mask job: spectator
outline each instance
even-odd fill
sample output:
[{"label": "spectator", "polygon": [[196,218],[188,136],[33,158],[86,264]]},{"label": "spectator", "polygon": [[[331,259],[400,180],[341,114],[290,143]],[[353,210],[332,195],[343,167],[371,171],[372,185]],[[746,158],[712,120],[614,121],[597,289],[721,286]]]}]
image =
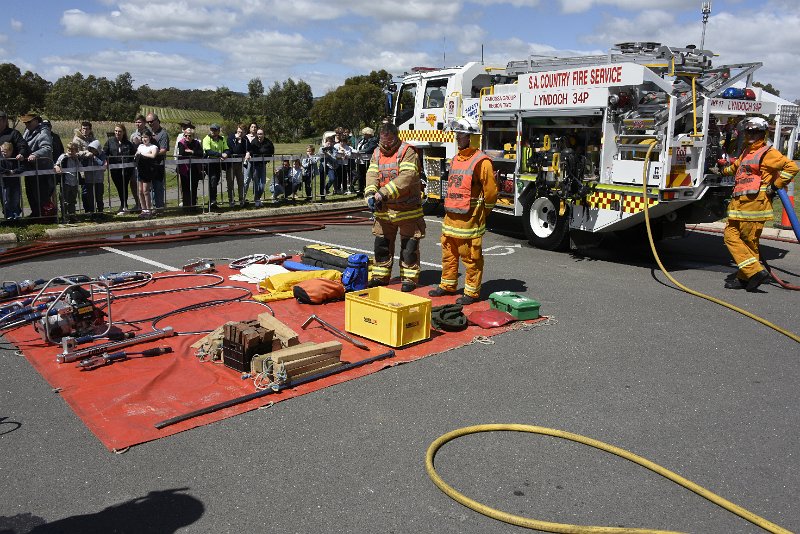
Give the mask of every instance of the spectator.
[{"label": "spectator", "polygon": [[142,133],[148,129],[145,117],[140,114],[136,116],[134,123],[137,130],[131,134],[130,139],[131,143],[136,147],[142,142],[141,137]]},{"label": "spectator", "polygon": [[173,156],[177,158],[179,154],[178,143],[183,139],[185,130],[188,128],[195,129],[195,127],[189,119],[184,119],[178,123],[181,131],[179,133],[176,139],[175,148],[174,146]]},{"label": "spectator", "polygon": [[[244,182],[244,190],[245,204],[248,203],[246,199],[250,185],[254,178],[255,174],[255,167],[247,161],[247,157],[245,157],[245,161],[243,162]],[[258,127],[256,123],[250,123],[248,129],[247,137],[246,154],[249,152],[249,145],[256,139]]]},{"label": "spectator", "polygon": [[65,222],[77,222],[75,206],[77,201],[79,179],[79,171],[82,165],[78,154],[81,146],[75,142],[69,142],[66,148],[66,153],[60,156],[55,165],[55,171],[60,175],[61,195],[62,212]]},{"label": "spectator", "polygon": [[137,181],[139,188],[140,205],[142,209],[140,217],[145,219],[153,217],[152,206],[152,184],[154,177],[162,173],[158,163],[158,155],[161,150],[159,146],[152,143],[154,136],[148,129],[141,134],[141,142],[137,148],[136,158],[137,166]]},{"label": "spectator", "polygon": [[41,124],[45,128],[50,132],[52,140],[53,160],[56,161],[64,152],[64,146],[62,140],[58,134],[52,131],[52,126],[50,120],[44,119]]},{"label": "spectator", "polygon": [[79,157],[89,157],[90,155],[87,148],[90,142],[95,140],[95,138],[92,127],[92,123],[88,121],[82,121],[80,127],[74,130],[74,136],[73,141],[79,145]]},{"label": "spectator", "polygon": [[165,162],[166,156],[169,150],[169,138],[166,129],[162,128],[159,118],[156,114],[151,112],[147,114],[146,122],[152,132],[153,136],[151,140],[154,145],[158,146],[158,151],[153,172],[151,184],[153,199],[153,204],[156,210],[163,210],[166,202],[165,179]]},{"label": "spectator", "polygon": [[[180,180],[182,195],[182,207],[184,211],[195,211],[197,204],[197,195],[198,183],[202,176],[203,171],[201,163],[190,163],[179,163],[177,168]],[[203,154],[203,148],[199,140],[195,139],[195,130],[192,128],[186,128],[183,133],[183,137],[176,145],[179,152],[178,159],[181,160],[202,158]]]},{"label": "spectator", "polygon": [[91,218],[94,219],[102,214],[104,207],[103,200],[106,156],[101,149],[100,142],[96,139],[87,144],[87,150],[91,156],[82,158],[82,163],[84,167],[104,167],[96,170],[87,170],[83,171],[84,178],[82,186],[82,201],[85,213],[92,213]]},{"label": "spectator", "polygon": [[31,217],[38,218],[42,216],[55,216],[55,207],[50,200],[52,194],[54,190],[54,180],[53,175],[49,173],[53,169],[52,150],[52,140],[49,130],[41,127],[41,118],[34,113],[28,113],[19,119],[27,126],[22,138],[27,142],[31,152],[28,158],[29,170],[48,173],[49,174],[36,174],[25,177],[25,189],[31,212]]},{"label": "spectator", "polygon": [[334,153],[336,156],[336,172],[337,194],[352,193],[352,156],[353,148],[350,144],[349,139],[349,130],[343,129],[337,136],[338,141],[334,146]]},{"label": "spectator", "polygon": [[266,172],[266,161],[262,158],[268,158],[274,156],[274,145],[265,135],[263,129],[257,129],[256,138],[251,142],[246,157],[255,168],[254,175],[254,187],[255,207],[262,207],[261,197],[264,193]]},{"label": "spectator", "polygon": [[[290,191],[287,191],[287,196],[291,195],[293,202],[297,192],[298,192],[304,183],[302,166],[301,164],[301,160],[296,158],[294,160],[289,182]],[[307,186],[307,196],[310,196],[310,182]]]},{"label": "spectator", "polygon": [[305,185],[306,200],[310,200],[312,197],[312,189],[313,179],[317,174],[317,161],[318,159],[315,155],[315,149],[314,145],[308,145],[306,149],[306,157],[301,160],[301,165],[303,173],[303,181]]},{"label": "spectator", "polygon": [[[226,166],[226,179],[229,203],[230,208],[235,206],[233,188],[234,182],[236,182],[239,201],[240,206],[244,206],[244,187],[243,162],[229,162]],[[239,124],[235,133],[228,137],[228,156],[234,158],[244,158],[247,151],[248,139],[244,132],[246,127],[245,125]]]},{"label": "spectator", "polygon": [[334,152],[334,143],[335,135],[331,131],[329,135],[325,137],[319,152],[320,188],[320,197],[324,200],[326,196],[335,185],[336,181],[336,160]]},{"label": "spectator", "polygon": [[20,166],[22,164],[13,157],[14,145],[9,140],[0,145],[0,194],[0,198],[3,208],[3,215],[7,221],[13,221],[21,216],[21,189],[19,176],[9,176],[13,174],[17,174],[23,170]]},{"label": "spectator", "polygon": [[288,199],[290,188],[291,190],[291,175],[292,169],[290,160],[282,160],[281,168],[275,171],[271,187],[270,188],[273,200],[277,199],[279,195],[282,195]]},{"label": "spectator", "polygon": [[[218,158],[222,160],[226,159],[228,147],[226,139],[220,135],[221,126],[215,123],[209,127],[210,132],[203,140],[202,145],[205,158]],[[217,190],[222,172],[222,163],[212,162],[207,165],[206,170],[209,180],[209,196],[211,209],[217,208]]]},{"label": "spectator", "polygon": [[120,209],[117,215],[122,215],[128,212],[128,191],[129,187],[135,203],[134,211],[139,211],[139,204],[136,180],[133,166],[118,168],[113,167],[117,165],[129,165],[133,163],[136,149],[132,142],[128,139],[126,127],[123,123],[117,123],[114,128],[114,136],[109,138],[105,144],[103,150],[106,155],[109,165],[111,178],[117,191],[120,203]]},{"label": "spectator", "polygon": [[[27,143],[20,132],[13,128],[9,127],[7,115],[5,111],[0,111],[0,144],[11,143],[12,149],[7,157],[15,159],[17,167],[29,157],[30,151]],[[5,218],[9,218],[9,213],[13,213],[13,219],[22,217],[21,200],[21,181],[19,176],[6,176],[3,181],[2,194]]]},{"label": "spectator", "polygon": [[364,191],[366,180],[366,173],[372,154],[378,145],[378,138],[374,136],[374,131],[371,127],[366,127],[361,130],[362,136],[357,145],[356,150],[359,156],[357,165],[358,187],[359,194]]}]

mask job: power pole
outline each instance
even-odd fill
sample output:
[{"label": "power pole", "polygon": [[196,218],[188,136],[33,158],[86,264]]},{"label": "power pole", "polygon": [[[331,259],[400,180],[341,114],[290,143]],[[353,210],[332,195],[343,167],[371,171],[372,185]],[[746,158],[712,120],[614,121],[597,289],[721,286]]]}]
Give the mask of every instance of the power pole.
[{"label": "power pole", "polygon": [[701,9],[703,26],[701,42],[701,50],[704,50],[704,44],[706,29],[706,25],[708,21],[711,11],[712,5],[711,1],[707,1],[702,3]]}]

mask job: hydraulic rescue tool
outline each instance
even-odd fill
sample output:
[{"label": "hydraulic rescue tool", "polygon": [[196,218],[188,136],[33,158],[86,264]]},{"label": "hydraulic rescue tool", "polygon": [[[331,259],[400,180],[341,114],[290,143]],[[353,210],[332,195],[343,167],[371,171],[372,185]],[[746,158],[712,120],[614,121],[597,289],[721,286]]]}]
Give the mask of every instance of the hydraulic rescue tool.
[{"label": "hydraulic rescue tool", "polygon": [[84,359],[126,347],[175,335],[175,333],[172,327],[166,327],[161,330],[156,331],[120,341],[110,342],[77,350],[74,349],[74,344],[64,343],[63,352],[55,358],[58,363],[69,363]]},{"label": "hydraulic rescue tool", "polygon": [[84,370],[90,370],[110,364],[116,361],[123,361],[128,359],[132,355],[139,355],[143,357],[149,357],[173,352],[172,347],[166,346],[162,346],[137,352],[120,351],[111,353],[105,353],[87,358],[80,361],[76,366]]},{"label": "hydraulic rescue tool", "polygon": [[25,280],[17,282],[9,281],[2,282],[0,286],[0,299],[13,298],[25,293],[31,292],[38,286],[45,283],[45,280],[41,279],[35,280]]},{"label": "hydraulic rescue tool", "polygon": [[300,326],[304,329],[313,321],[319,322],[322,326],[331,331],[335,334],[356,346],[364,350],[369,350],[369,347],[365,344],[353,338],[324,320],[313,314]]},{"label": "hydraulic rescue tool", "polygon": [[[34,328],[41,336],[43,340],[52,343],[58,343],[63,337],[79,337],[92,334],[103,336],[109,332],[112,324],[111,311],[111,295],[108,284],[104,281],[97,281],[84,284],[76,284],[70,285],[63,289],[47,307],[46,311],[39,313],[40,317],[34,324]],[[99,309],[93,300],[94,292],[97,288],[102,289],[105,294],[106,308],[105,312]],[[34,308],[37,304],[37,300],[43,299],[42,294],[51,285],[57,284],[56,279],[52,279],[37,293],[31,304]],[[99,332],[104,316],[108,318],[104,329]],[[83,288],[88,285],[89,289]]]}]

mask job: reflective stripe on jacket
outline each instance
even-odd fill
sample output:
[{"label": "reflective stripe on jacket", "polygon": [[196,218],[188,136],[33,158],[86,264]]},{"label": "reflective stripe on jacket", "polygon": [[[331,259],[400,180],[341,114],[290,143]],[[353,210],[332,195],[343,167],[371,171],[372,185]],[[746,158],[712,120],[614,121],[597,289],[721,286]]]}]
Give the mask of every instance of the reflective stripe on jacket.
[{"label": "reflective stripe on jacket", "polygon": [[456,158],[453,159],[450,169],[447,184],[447,189],[444,201],[444,207],[447,212],[463,214],[469,212],[470,208],[476,206],[482,196],[482,189],[480,192],[480,196],[473,198],[472,182],[475,168],[481,161],[490,159],[482,152],[478,150],[468,159],[463,161]]}]

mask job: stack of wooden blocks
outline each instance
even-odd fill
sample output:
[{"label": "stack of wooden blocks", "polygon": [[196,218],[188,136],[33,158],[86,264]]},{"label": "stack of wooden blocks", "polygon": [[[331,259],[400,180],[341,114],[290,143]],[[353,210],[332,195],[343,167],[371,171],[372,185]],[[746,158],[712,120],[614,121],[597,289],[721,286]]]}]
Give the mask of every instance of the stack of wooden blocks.
[{"label": "stack of wooden blocks", "polygon": [[254,356],[251,361],[251,374],[264,373],[270,382],[281,384],[288,383],[315,374],[330,370],[343,364],[340,360],[342,347],[341,343],[334,341],[319,343],[307,342],[261,355]]}]

